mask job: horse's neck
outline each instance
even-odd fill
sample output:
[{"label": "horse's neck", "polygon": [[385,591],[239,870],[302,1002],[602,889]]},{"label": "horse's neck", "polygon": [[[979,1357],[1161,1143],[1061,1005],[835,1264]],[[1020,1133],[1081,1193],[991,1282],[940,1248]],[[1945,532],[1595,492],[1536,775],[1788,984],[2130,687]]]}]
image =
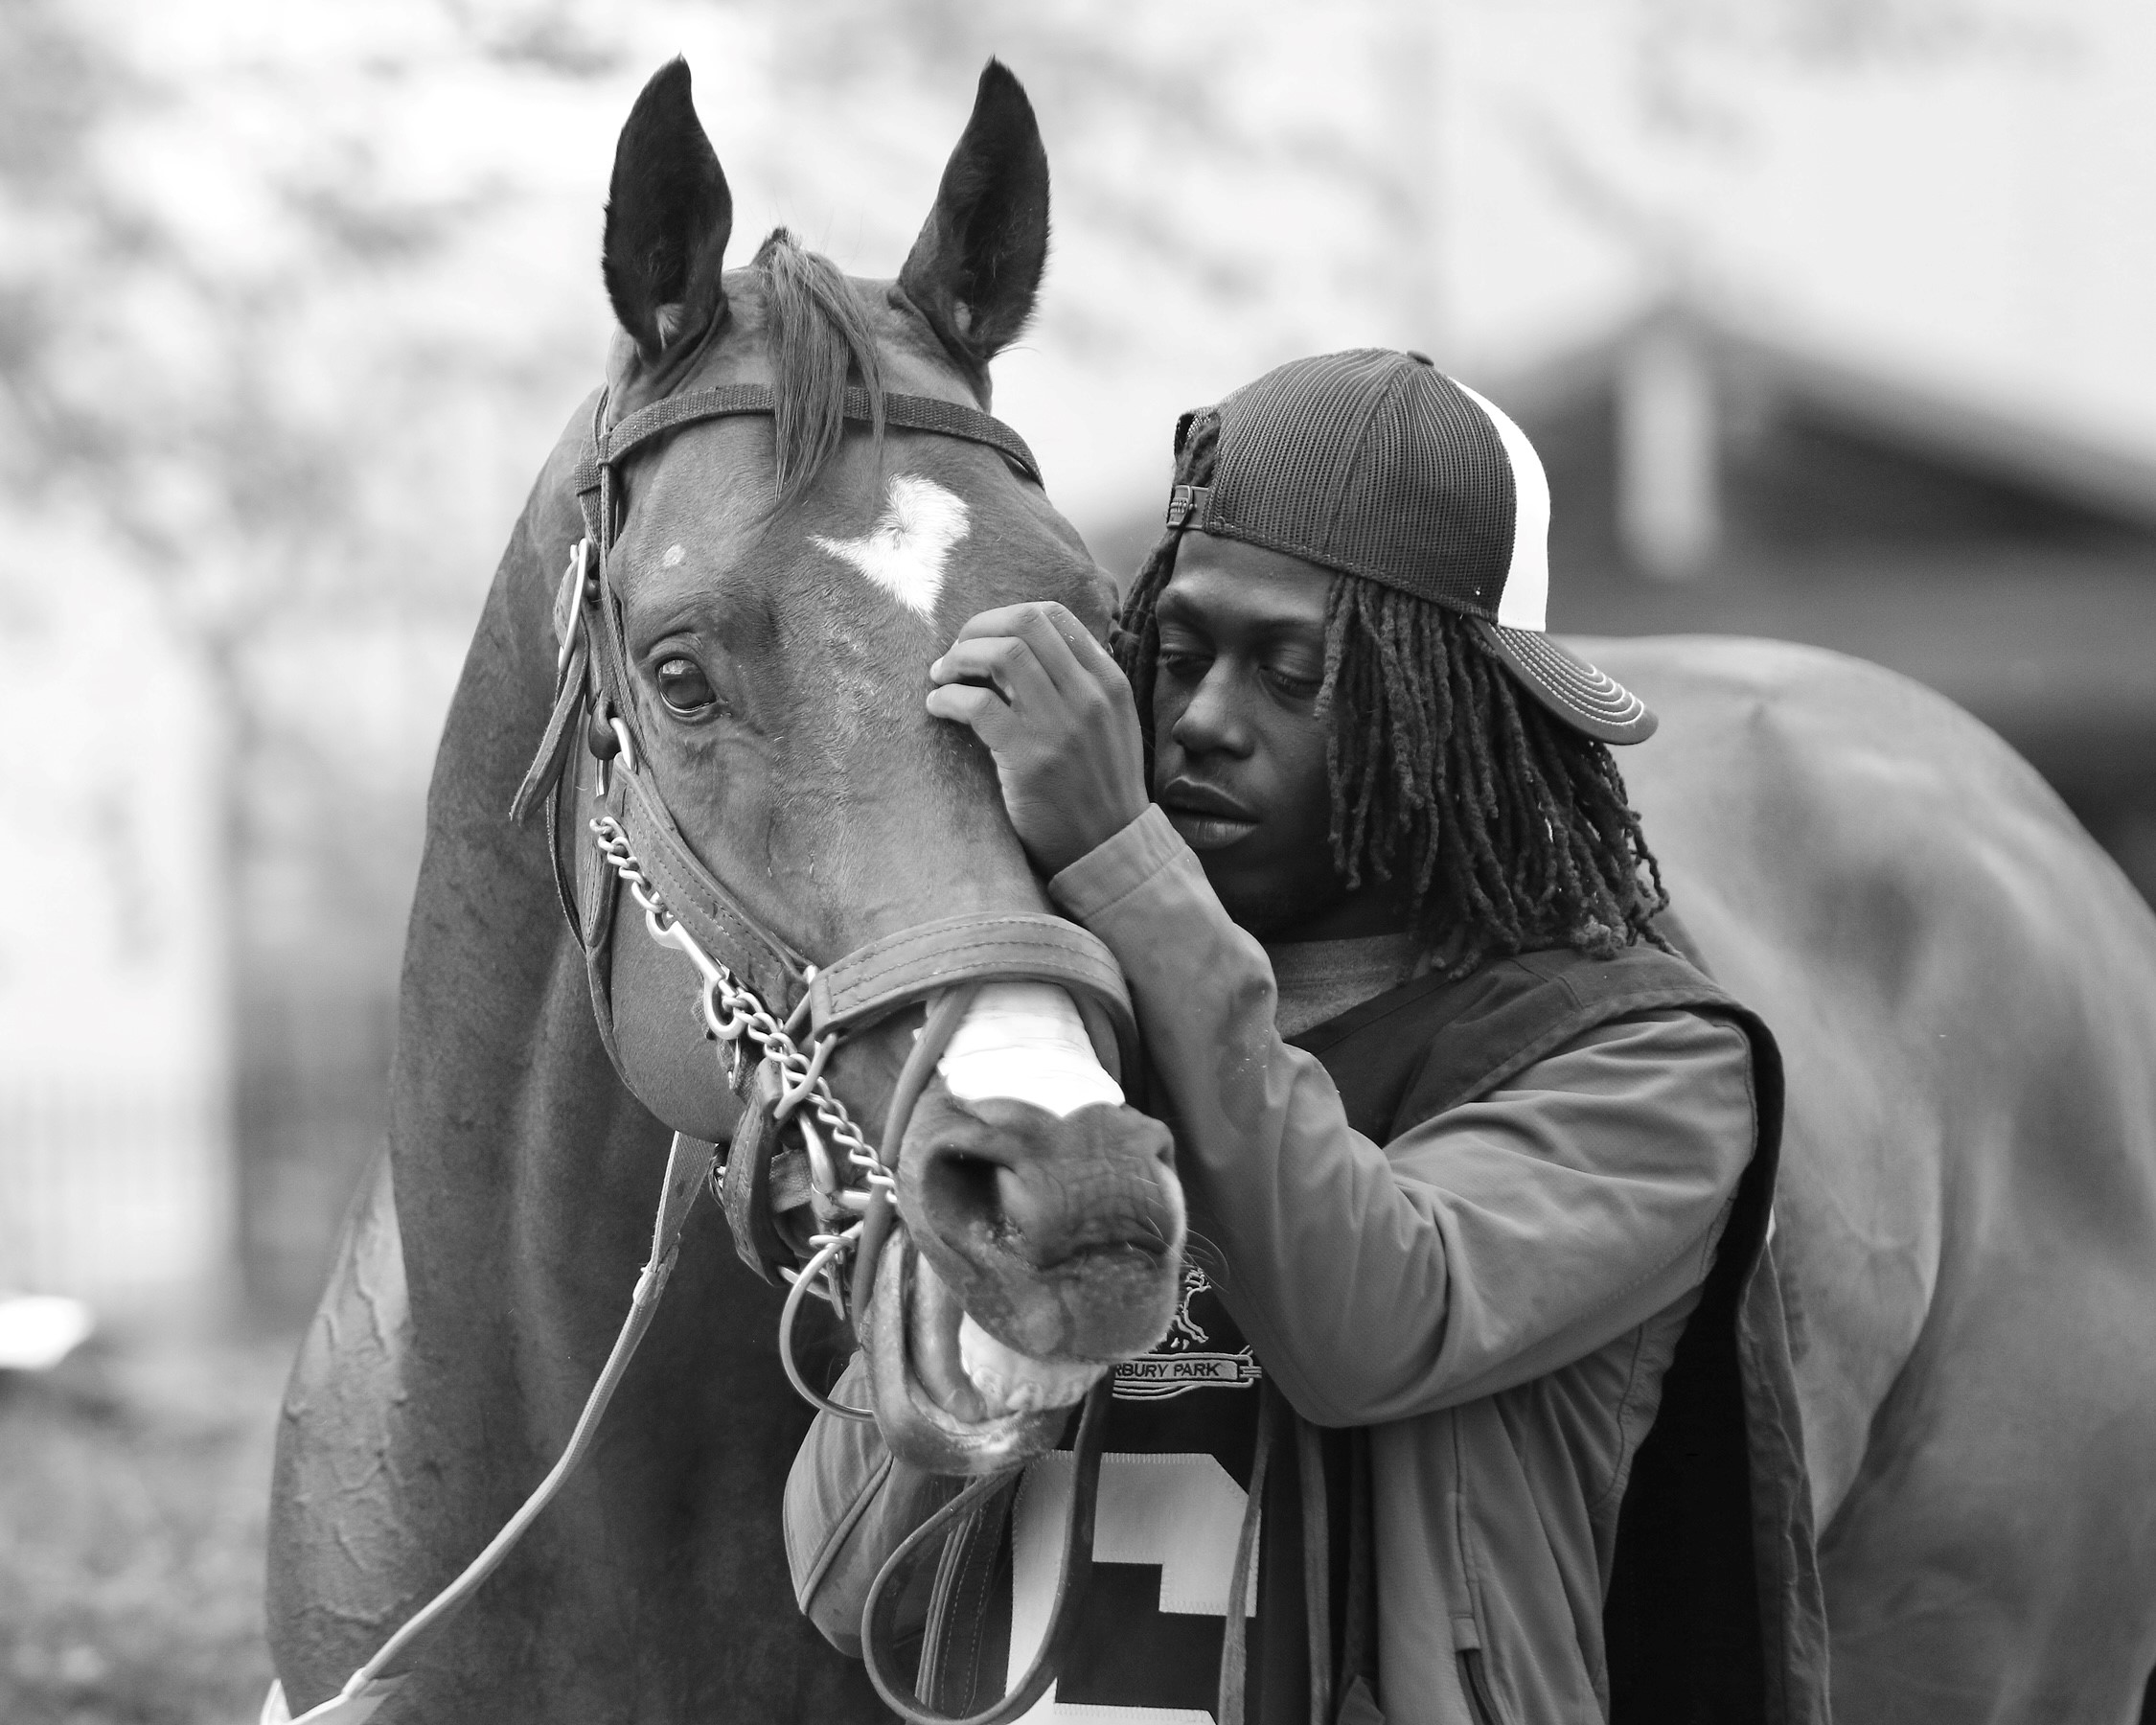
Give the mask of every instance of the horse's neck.
[{"label": "horse's neck", "polygon": [[[511,825],[509,802],[544,726],[553,685],[552,590],[581,527],[566,480],[586,421],[581,413],[550,461],[509,543],[465,666],[438,758],[402,981],[389,1138],[394,1172],[357,1209],[339,1268],[296,1371],[280,1445],[269,1613],[281,1672],[320,1700],[487,1543],[554,1461],[615,1337],[646,1250],[669,1139],[614,1074],[598,1037],[580,953],[558,908],[543,824]],[[881,1717],[858,1668],[829,1653],[791,1610],[777,1505],[805,1421],[771,1350],[779,1297],[736,1264],[722,1225],[709,1206],[691,1216],[670,1292],[608,1413],[600,1458],[548,1510],[423,1675],[411,1706],[430,1717],[612,1716],[623,1694],[686,1697],[687,1714],[654,1699],[650,1717],[702,1716],[725,1694],[728,1716]],[[714,1622],[746,1628],[715,1653],[707,1630]],[[668,1577],[664,1588],[624,1587],[624,1576]]]},{"label": "horse's neck", "polygon": [[[593,1024],[581,956],[559,910],[542,820],[514,826],[507,811],[551,705],[555,646],[549,617],[559,569],[583,528],[565,477],[581,440],[582,409],[536,486],[496,574],[448,716],[429,794],[427,839],[413,910],[402,980],[390,1132],[398,1208],[418,1356],[493,1383],[497,1396],[551,1403],[579,1377],[563,1361],[607,1344],[636,1266],[667,1138],[612,1072]],[[514,1311],[514,1346],[505,1347],[504,1313]]]}]

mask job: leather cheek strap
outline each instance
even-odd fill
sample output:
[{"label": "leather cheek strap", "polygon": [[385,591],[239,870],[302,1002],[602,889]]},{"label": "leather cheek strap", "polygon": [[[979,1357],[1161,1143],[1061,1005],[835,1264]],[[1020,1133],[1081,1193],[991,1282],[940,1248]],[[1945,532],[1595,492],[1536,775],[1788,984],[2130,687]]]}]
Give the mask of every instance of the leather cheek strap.
[{"label": "leather cheek strap", "polygon": [[788,1014],[802,996],[807,960],[751,916],[694,856],[652,785],[642,765],[633,772],[621,770],[617,761],[608,794],[628,840],[667,908],[709,956],[724,966],[778,1015]]}]

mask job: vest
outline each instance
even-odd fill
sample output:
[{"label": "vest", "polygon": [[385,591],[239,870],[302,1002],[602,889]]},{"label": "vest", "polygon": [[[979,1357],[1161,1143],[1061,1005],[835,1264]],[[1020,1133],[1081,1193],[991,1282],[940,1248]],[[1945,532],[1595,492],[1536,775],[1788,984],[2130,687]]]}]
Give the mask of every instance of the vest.
[{"label": "vest", "polygon": [[1693,1719],[1743,1725],[1817,1725],[1827,1718],[1825,1627],[1784,1309],[1769,1239],[1780,1138],[1783,1077],[1774,1038],[1762,1021],[1714,984],[1692,960],[1640,945],[1605,961],[1562,949],[1496,959],[1457,981],[1433,976],[1404,984],[1291,1040],[1327,1067],[1354,1128],[1380,1143],[1486,1093],[1594,1027],[1630,1013],[1677,1008],[1729,1021],[1750,1041],[1759,1133],[1708,1280],[1664,1380],[1662,1407],[1635,1460],[1620,1509],[1615,1568],[1604,1612],[1614,1725],[1656,1725]]}]

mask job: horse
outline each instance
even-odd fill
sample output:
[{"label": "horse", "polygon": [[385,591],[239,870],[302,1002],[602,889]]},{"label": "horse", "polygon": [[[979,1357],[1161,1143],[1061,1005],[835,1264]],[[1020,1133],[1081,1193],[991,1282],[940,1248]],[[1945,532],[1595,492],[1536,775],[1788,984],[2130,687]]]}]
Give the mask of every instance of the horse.
[{"label": "horse", "polygon": [[[356,1208],[287,1393],[274,1479],[267,1610],[273,1657],[294,1712],[321,1701],[502,1525],[568,1435],[621,1321],[674,1142],[756,1137],[699,1034],[676,966],[632,922],[594,918],[591,853],[559,881],[594,777],[640,754],[700,858],[788,945],[824,964],[936,911],[1029,915],[1042,907],[977,749],[920,716],[928,661],[970,611],[1021,596],[1054,598],[1103,629],[1110,588],[1007,450],[875,424],[850,431],[832,403],[848,380],[985,410],[988,359],[1030,311],[1046,231],[1046,161],[1021,90],[992,64],[916,247],[895,283],[853,280],[776,239],[745,269],[721,269],[731,210],[680,67],[654,79],[624,129],[609,197],[605,270],[620,323],[604,399],[611,422],[747,378],[771,388],[773,414],[693,424],[642,450],[595,505],[616,526],[636,683],[623,710],[584,713],[588,755],[547,823],[510,820],[542,734],[559,747],[559,670],[587,581],[568,550],[590,536],[596,399],[572,417],[510,539],[449,714],[435,776],[404,971],[388,1150]],[[1841,1716],[1847,1720],[2126,1720],[2156,1656],[2156,923],[2029,768],[1949,704],[1874,668],[1789,646],[1686,638],[1593,643],[1587,651],[1656,705],[1663,728],[1625,766],[1682,918],[1710,970],[1776,1027],[1790,1083],[1772,1261],[1789,1315]],[[687,1214],[671,1288],[617,1393],[592,1458],[376,1717],[489,1719],[887,1718],[860,1669],[808,1630],[787,1592],[777,1504],[807,1418],[773,1340],[783,1298],[738,1258],[715,1206]],[[1108,1099],[1067,1114],[942,1091],[919,1121],[970,1120],[972,1154],[937,1160],[928,1133],[904,1135],[891,1302],[855,1306],[898,1369],[867,1374],[892,1446],[954,1475],[1007,1464],[1044,1443],[1083,1377],[1173,1320],[1179,1212],[1161,1141]],[[917,1005],[853,1038],[830,1063],[832,1086],[866,1120],[906,1083]],[[1038,1367],[1047,1408],[972,1403],[954,1329],[1017,1373]],[[968,1235],[1001,1206],[1049,1242],[988,1276]],[[1059,1153],[1076,1157],[1095,1216],[1053,1215],[1026,1176]],[[794,1343],[810,1384],[833,1382],[847,1335],[812,1300]],[[1100,1282],[1043,1286],[1069,1244],[1115,1263]],[[907,1386],[912,1369],[971,1415],[938,1422]],[[670,703],[767,718],[676,730]]]},{"label": "horse", "polygon": [[[1043,494],[1023,442],[988,416],[988,362],[1030,316],[1047,243],[1047,163],[1023,89],[991,61],[919,239],[895,282],[850,279],[779,231],[741,268],[725,269],[731,198],[677,60],[647,84],[622,132],[608,194],[603,272],[619,322],[603,397],[580,408],[533,491],[490,594],[440,747],[402,981],[387,1153],[356,1208],[291,1378],[279,1431],[266,1598],[285,1707],[319,1706],[501,1528],[574,1426],[631,1292],[636,1312],[678,1265],[598,1439],[593,1468],[555,1501],[469,1611],[352,1708],[387,1718],[883,1718],[870,1684],[797,1618],[785,1587],[779,1492],[810,1414],[788,1383],[803,1367],[772,1346],[783,1311],[813,1380],[831,1382],[836,1325],[778,1291],[743,1261],[887,1230],[854,1291],[876,1421],[900,1455],[941,1473],[993,1475],[1057,1440],[1071,1398],[1165,1332],[1180,1291],[1183,1213],[1166,1127],[1128,1104],[1113,1070],[1135,1057],[1129,1004],[1105,947],[1053,916],[1006,816],[987,751],[926,713],[927,666],[970,613],[1024,599],[1054,600],[1106,636],[1113,588]],[[757,1162],[735,1241],[708,1205],[640,1278],[641,1235],[680,1146],[732,1141],[726,1178]],[[755,1159],[791,1109],[814,1201],[779,1204],[784,1158]],[[651,938],[662,929],[700,947],[704,980]],[[545,820],[514,821],[528,781],[548,791]]]}]

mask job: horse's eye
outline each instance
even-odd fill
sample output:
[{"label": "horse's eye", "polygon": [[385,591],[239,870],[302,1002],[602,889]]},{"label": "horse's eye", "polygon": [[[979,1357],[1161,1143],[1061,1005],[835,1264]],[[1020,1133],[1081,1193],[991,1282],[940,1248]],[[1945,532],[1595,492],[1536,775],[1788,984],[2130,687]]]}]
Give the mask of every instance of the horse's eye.
[{"label": "horse's eye", "polygon": [[689,657],[676,656],[663,660],[656,666],[655,677],[661,698],[673,712],[683,717],[697,716],[716,704],[717,697],[702,670]]}]

